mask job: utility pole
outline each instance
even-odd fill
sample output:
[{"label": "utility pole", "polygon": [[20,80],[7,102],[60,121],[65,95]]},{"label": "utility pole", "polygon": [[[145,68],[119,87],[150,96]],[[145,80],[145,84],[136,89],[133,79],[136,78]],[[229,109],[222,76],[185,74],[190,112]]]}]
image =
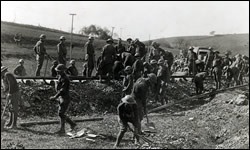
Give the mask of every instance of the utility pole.
[{"label": "utility pole", "polygon": [[68,14],[72,16],[72,20],[71,31],[71,36],[70,49],[70,61],[72,58],[72,39],[73,25],[73,19],[76,14]]},{"label": "utility pole", "polygon": [[115,27],[112,27],[112,33],[111,37],[113,38],[113,32]]}]

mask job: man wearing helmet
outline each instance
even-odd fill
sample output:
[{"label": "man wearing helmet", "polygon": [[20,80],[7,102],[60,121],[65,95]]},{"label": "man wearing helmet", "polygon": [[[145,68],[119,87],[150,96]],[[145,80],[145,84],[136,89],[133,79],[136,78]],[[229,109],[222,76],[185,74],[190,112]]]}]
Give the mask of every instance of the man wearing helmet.
[{"label": "man wearing helmet", "polygon": [[49,56],[46,51],[46,49],[44,45],[44,41],[46,40],[46,35],[42,34],[40,35],[40,39],[36,44],[33,49],[34,49],[36,55],[37,67],[35,72],[35,76],[40,76],[40,71],[42,67],[44,60],[44,59],[47,54],[48,58]]},{"label": "man wearing helmet", "polygon": [[95,63],[95,51],[93,45],[94,37],[89,36],[91,37],[88,38],[88,42],[87,42],[84,47],[85,49],[85,59],[87,62],[87,70],[86,70],[88,78],[89,77],[91,77],[93,69],[94,69]]},{"label": "man wearing helmet", "polygon": [[66,65],[66,61],[68,60],[66,60],[67,50],[65,44],[65,40],[67,39],[63,36],[61,36],[60,39],[60,43],[57,45],[58,59],[59,64],[63,64]]},{"label": "man wearing helmet", "polygon": [[114,147],[118,147],[123,137],[126,132],[128,127],[130,128],[128,124],[128,123],[132,123],[132,124],[134,127],[134,133],[135,143],[136,145],[139,141],[139,135],[138,137],[139,132],[141,129],[141,124],[138,115],[138,107],[136,102],[132,96],[130,95],[126,95],[126,96],[122,98],[122,102],[118,105],[117,109],[118,115],[118,121],[120,126],[120,130],[117,136],[117,139],[115,144]]},{"label": "man wearing helmet", "polygon": [[127,66],[124,70],[125,74],[126,74],[123,80],[123,88],[122,92],[124,93],[124,95],[132,94],[131,93],[133,86],[133,79],[132,72],[132,68],[131,66]]},{"label": "man wearing helmet", "polygon": [[14,70],[14,74],[18,76],[25,76],[26,75],[26,71],[23,64],[24,64],[24,60],[22,59],[19,60],[19,64]]},{"label": "man wearing helmet", "polygon": [[70,98],[69,91],[70,81],[65,72],[67,69],[65,65],[61,64],[60,64],[54,69],[57,71],[58,77],[58,83],[56,87],[56,92],[57,92],[54,96],[50,97],[50,100],[55,100],[59,102],[59,111],[58,109],[60,120],[60,130],[55,133],[58,134],[65,134],[65,121],[70,124],[71,130],[72,130],[76,127],[76,123],[72,121],[69,117],[65,115],[66,112],[71,100]]},{"label": "man wearing helmet", "polygon": [[135,83],[137,79],[141,77],[142,77],[144,69],[142,60],[141,59],[140,54],[138,53],[135,54],[135,59],[136,59],[132,67],[133,68],[133,72],[132,73],[134,77],[134,81]]},{"label": "man wearing helmet", "polygon": [[78,71],[75,65],[75,60],[71,60],[70,63],[70,65],[67,70],[66,73],[70,75],[71,76],[78,76]]}]

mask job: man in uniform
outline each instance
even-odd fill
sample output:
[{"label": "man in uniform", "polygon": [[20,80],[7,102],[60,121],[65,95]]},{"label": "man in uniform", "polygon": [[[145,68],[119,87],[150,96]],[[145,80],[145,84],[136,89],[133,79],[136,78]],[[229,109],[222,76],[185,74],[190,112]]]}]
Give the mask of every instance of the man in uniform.
[{"label": "man in uniform", "polygon": [[132,68],[131,66],[127,66],[124,70],[125,72],[125,76],[123,80],[123,88],[122,93],[123,91],[124,95],[128,95],[132,93],[131,92],[133,87],[133,81]]},{"label": "man in uniform", "polygon": [[109,38],[106,42],[107,44],[103,47],[103,51],[102,52],[100,65],[98,69],[100,80],[101,82],[102,75],[104,75],[108,74],[108,78],[112,73],[112,68],[114,64],[114,62],[116,58],[116,51],[114,46],[113,45],[113,39]]},{"label": "man in uniform", "polygon": [[10,113],[9,117],[9,121],[6,126],[6,128],[10,128],[9,129],[13,128],[17,128],[17,124],[18,110],[18,105],[19,105],[21,101],[20,101],[21,96],[19,91],[19,87],[17,83],[16,79],[12,73],[8,72],[8,68],[4,66],[1,66],[1,74],[2,84],[4,88],[4,93],[8,94],[7,95],[6,98],[8,101],[9,102],[8,105],[11,104],[11,105],[9,108],[9,113]]},{"label": "man in uniform", "polygon": [[126,132],[129,125],[127,124],[131,122],[134,128],[134,133],[135,143],[136,145],[139,141],[139,135],[138,137],[139,132],[141,129],[141,124],[138,115],[138,107],[136,102],[132,96],[130,95],[126,95],[126,96],[122,98],[122,102],[118,105],[117,109],[118,115],[118,121],[120,126],[120,130],[118,134],[116,142],[114,146],[115,148],[118,147],[123,137]]},{"label": "man in uniform", "polygon": [[58,63],[58,62],[59,61],[55,60],[54,59],[53,64],[50,69],[51,71],[51,75],[52,77],[56,77],[57,75],[57,73],[55,69],[57,67]]},{"label": "man in uniform", "polygon": [[63,36],[61,36],[60,39],[60,43],[57,45],[58,59],[59,64],[63,64],[66,65],[66,64],[67,58],[66,60],[67,50],[65,44],[65,40],[67,39]]},{"label": "man in uniform", "polygon": [[[157,79],[156,75],[152,73],[150,73],[147,78],[142,78],[144,77],[139,78],[134,84],[131,95],[132,95],[136,102],[138,106],[138,111],[140,123],[143,119],[143,117],[146,113],[147,115],[147,108],[146,108],[148,92],[150,87],[153,89],[156,87]],[[139,134],[141,133],[141,130],[138,130]]]},{"label": "man in uniform", "polygon": [[122,45],[122,40],[120,37],[118,40],[118,44],[115,46],[116,52],[119,56],[124,52],[126,51],[125,48],[126,47]]},{"label": "man in uniform", "polygon": [[44,60],[45,56],[47,55],[48,59],[49,58],[51,57],[47,54],[45,46],[44,47],[44,42],[46,38],[46,35],[42,34],[40,36],[40,40],[38,41],[34,47],[34,50],[36,54],[37,66],[35,74],[36,76],[40,76],[40,71],[42,67]]},{"label": "man in uniform", "polygon": [[85,49],[86,54],[85,55],[85,59],[87,62],[87,76],[90,77],[91,77],[93,69],[94,69],[95,63],[95,51],[93,45],[94,37],[90,37],[89,36],[88,41],[85,45],[84,47]]},{"label": "man in uniform", "polygon": [[26,71],[23,64],[24,64],[24,60],[22,59],[20,59],[19,62],[20,63],[14,70],[14,74],[18,76],[26,76]]},{"label": "man in uniform", "polygon": [[197,71],[195,61],[197,60],[197,56],[196,53],[193,52],[193,49],[195,48],[191,47],[189,49],[188,55],[186,61],[187,65],[188,63],[189,70],[189,74],[195,75]]},{"label": "man in uniform", "polygon": [[215,51],[214,53],[214,57],[213,64],[212,73],[213,73],[216,84],[216,89],[220,89],[221,87],[221,83],[222,69],[223,69],[222,66],[222,59],[219,55],[219,51]]},{"label": "man in uniform", "polygon": [[199,72],[201,73],[197,73],[194,78],[194,81],[196,89],[196,93],[197,95],[202,94],[204,90],[204,86],[203,82],[208,74],[207,72]]},{"label": "man in uniform", "polygon": [[226,66],[230,66],[232,63],[232,61],[230,57],[229,58],[229,53],[228,50],[225,54],[225,57],[223,59],[223,63],[222,67]]},{"label": "man in uniform", "polygon": [[212,65],[214,57],[213,50],[212,52],[213,48],[211,47],[207,48],[211,51],[209,52],[211,53],[207,54],[206,58],[207,57],[205,64],[205,68],[204,69],[205,71],[209,71],[210,76],[212,74],[212,70],[210,69],[212,69]]},{"label": "man in uniform", "polygon": [[75,65],[75,60],[71,60],[70,62],[70,66],[68,67],[66,73],[67,71],[67,75],[68,74],[71,76],[78,76],[78,71]]},{"label": "man in uniform", "polygon": [[50,100],[55,100],[59,102],[59,109],[60,125],[60,130],[55,133],[60,134],[65,134],[65,121],[70,124],[71,130],[72,130],[76,127],[76,123],[72,121],[69,117],[65,115],[66,112],[71,100],[69,95],[69,91],[70,81],[66,74],[65,73],[66,69],[67,69],[65,65],[61,64],[59,64],[56,68],[56,69],[58,76],[58,83],[56,87],[56,92],[57,92],[55,96],[50,97]]},{"label": "man in uniform", "polygon": [[158,61],[159,69],[158,67],[157,78],[157,84],[156,95],[155,93],[156,97],[156,101],[158,101],[158,96],[160,96],[161,101],[162,105],[164,105],[166,101],[166,99],[164,98],[166,90],[166,83],[169,83],[170,81],[170,77],[169,70],[166,66],[165,64],[164,66],[164,61],[165,60],[161,59]]},{"label": "man in uniform", "polygon": [[155,42],[152,42],[149,54],[150,61],[151,60],[153,59],[157,61],[161,58],[160,51],[162,49],[159,49],[159,44],[158,43],[154,41]]},{"label": "man in uniform", "polygon": [[129,38],[127,39],[128,45],[127,52],[131,53],[134,57],[134,54],[135,56],[136,46],[132,40],[133,39]]},{"label": "man in uniform", "polygon": [[156,60],[152,59],[150,62],[151,68],[152,68],[151,73],[155,73],[153,74],[157,75],[158,69],[158,65]]},{"label": "man in uniform", "polygon": [[144,69],[142,60],[141,59],[140,54],[138,53],[136,53],[135,56],[136,61],[134,63],[132,67],[133,68],[133,72],[132,73],[134,77],[134,81],[135,83],[137,79],[141,77],[142,77]]},{"label": "man in uniform", "polygon": [[146,58],[146,54],[147,52],[145,46],[145,44],[141,42],[140,42],[138,38],[136,38],[134,42],[136,46],[136,50],[135,53],[139,53],[142,60],[144,62]]}]

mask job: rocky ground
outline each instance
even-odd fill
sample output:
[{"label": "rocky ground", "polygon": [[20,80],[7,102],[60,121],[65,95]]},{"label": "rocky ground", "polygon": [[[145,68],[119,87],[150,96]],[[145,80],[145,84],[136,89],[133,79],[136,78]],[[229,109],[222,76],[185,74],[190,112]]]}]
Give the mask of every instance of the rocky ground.
[{"label": "rocky ground", "polygon": [[[237,89],[217,94],[214,98],[199,99],[195,99],[176,104],[157,112],[149,114],[149,120],[155,124],[157,131],[156,133],[146,133],[145,137],[155,142],[150,144],[141,141],[140,145],[133,145],[131,139],[132,135],[131,132],[125,134],[124,139],[121,144],[121,148],[162,148],[187,149],[210,148],[214,149],[235,148],[240,148],[249,149],[249,87]],[[72,102],[68,114],[74,118],[83,117],[100,116],[105,120],[94,122],[79,123],[79,128],[87,127],[99,133],[105,134],[105,138],[99,139],[95,139],[95,142],[88,141],[82,142],[83,139],[70,140],[66,137],[55,138],[52,133],[59,125],[34,126],[26,128],[21,127],[17,130],[13,131],[5,131],[1,133],[1,148],[15,148],[19,147],[32,148],[112,148],[117,134],[119,130],[119,126],[117,122],[116,107],[121,99],[121,82],[113,81],[109,84],[96,81],[87,81],[83,83],[72,83],[72,87],[70,90],[72,97]],[[31,82],[32,86],[20,83],[22,98],[25,102],[25,107],[21,108],[20,113],[21,121],[37,120],[56,119],[57,113],[56,103],[49,101],[49,97],[56,93],[53,87],[39,83]],[[168,90],[167,95],[170,103],[180,99],[192,96],[194,92],[194,85],[190,82],[181,82],[179,81],[168,86]],[[159,103],[155,103],[152,95],[149,100],[148,109],[154,108],[161,105]],[[146,119],[142,121],[142,130],[147,129],[145,125]],[[213,88],[211,84],[206,84],[207,89]]]}]

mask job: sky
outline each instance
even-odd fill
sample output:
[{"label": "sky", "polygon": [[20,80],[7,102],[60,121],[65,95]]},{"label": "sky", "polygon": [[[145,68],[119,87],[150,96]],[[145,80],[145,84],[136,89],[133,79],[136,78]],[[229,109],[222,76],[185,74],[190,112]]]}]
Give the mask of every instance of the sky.
[{"label": "sky", "polygon": [[220,2],[212,1],[176,1],[105,1],[24,1],[1,1],[1,20],[25,24],[38,25],[70,32],[72,20],[71,12],[77,15],[74,18],[74,33],[78,33],[83,26],[88,26],[92,24],[107,28],[111,31],[114,26],[114,32],[118,34],[123,40],[129,37],[134,38],[138,38],[143,41],[144,40],[168,37],[200,35],[209,35],[210,31],[215,31],[215,34],[249,33],[249,1],[218,1]]}]

